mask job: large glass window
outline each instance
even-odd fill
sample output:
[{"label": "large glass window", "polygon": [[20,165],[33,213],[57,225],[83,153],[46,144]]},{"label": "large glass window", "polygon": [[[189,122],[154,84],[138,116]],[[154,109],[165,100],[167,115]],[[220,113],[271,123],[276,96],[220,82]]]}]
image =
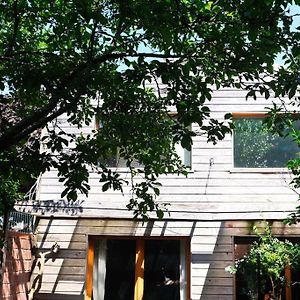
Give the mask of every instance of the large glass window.
[{"label": "large glass window", "polygon": [[187,240],[168,239],[164,240],[158,239],[114,239],[104,239],[94,240],[94,248],[92,294],[92,300],[135,300],[139,299],[150,300],[187,300],[187,269],[186,254]]},{"label": "large glass window", "polygon": [[144,295],[144,300],[180,300],[180,245],[179,241],[169,240],[171,241],[150,240],[145,242],[145,252]]},{"label": "large glass window", "polygon": [[[256,300],[258,299],[270,300],[274,299],[269,296],[272,289],[272,283],[268,277],[265,277],[261,274],[260,265],[265,262],[258,260],[256,270],[257,276],[255,279],[245,272],[238,271],[235,275],[235,300]],[[300,293],[300,270],[292,270],[287,266],[281,275],[284,283],[285,281],[285,288],[282,289],[281,296],[281,300],[298,300]],[[242,259],[249,252],[251,245],[255,240],[252,238],[248,238],[244,237],[235,239],[234,252],[235,260]],[[300,243],[299,239],[288,239],[295,243]]]},{"label": "large glass window", "polygon": [[[107,152],[100,157],[99,158],[99,163],[106,167],[125,168],[127,167],[127,160],[123,158],[120,154],[120,148],[115,146],[110,148],[110,151],[105,151]],[[188,168],[191,168],[192,163],[191,156],[191,151],[186,149],[182,147],[180,143],[176,143],[175,146],[175,150],[179,157],[183,165]],[[104,126],[102,122],[96,117],[95,120],[95,128],[98,130],[103,130]],[[138,168],[142,168],[143,166],[142,164],[137,161],[138,160],[133,159],[132,163],[131,161],[131,166]],[[188,125],[187,129],[191,130],[192,125]]]},{"label": "large glass window", "polygon": [[[237,118],[234,119],[234,123],[235,127],[234,132],[234,167],[239,168],[277,168],[286,167],[287,162],[292,159],[299,157],[300,150],[295,142],[289,136],[285,137],[270,132],[265,124],[263,124],[263,114],[262,116]],[[300,122],[297,121],[296,125],[299,126]]]},{"label": "large glass window", "polygon": [[118,299],[120,300],[133,299],[133,288],[135,279],[134,275],[135,265],[135,241],[129,240],[112,240],[99,240],[95,242],[94,254],[93,295],[93,299],[108,299]]}]

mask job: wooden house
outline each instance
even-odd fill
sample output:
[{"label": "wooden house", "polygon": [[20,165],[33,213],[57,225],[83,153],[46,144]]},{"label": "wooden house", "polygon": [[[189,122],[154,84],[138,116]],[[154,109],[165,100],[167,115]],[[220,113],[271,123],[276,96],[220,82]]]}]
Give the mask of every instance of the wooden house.
[{"label": "wooden house", "polygon": [[[103,193],[97,174],[91,172],[90,179],[91,189],[88,198],[81,196],[75,203],[61,199],[62,185],[58,182],[55,170],[47,172],[38,181],[37,200],[20,204],[19,208],[32,212],[37,217],[36,238],[40,251],[46,251],[56,242],[60,245],[60,251],[46,261],[41,285],[34,299],[45,300],[91,300],[143,299],[184,300],[227,300],[240,299],[236,278],[225,270],[241,252],[244,244],[250,243],[253,233],[253,225],[261,226],[263,220],[268,221],[276,235],[295,238],[299,235],[300,225],[288,226],[282,222],[297,206],[298,195],[290,188],[291,175],[283,165],[290,155],[298,155],[289,142],[263,137],[254,130],[259,127],[266,107],[272,102],[263,98],[245,100],[246,92],[230,88],[222,88],[213,92],[213,97],[209,105],[213,116],[222,119],[225,113],[231,112],[239,130],[215,145],[207,142],[205,137],[201,135],[194,137],[192,151],[184,154],[190,163],[190,169],[187,177],[170,174],[160,178],[162,185],[159,201],[170,203],[169,209],[170,215],[166,214],[162,221],[152,218],[146,223],[134,221],[131,213],[125,208],[130,196],[125,192],[123,197],[119,192],[109,191]],[[296,299],[291,288],[286,291],[286,300]],[[118,165],[117,170],[126,178],[128,174],[126,169]],[[62,116],[59,121],[61,127],[69,126]],[[84,132],[90,132],[93,128],[83,127]],[[197,131],[197,126],[193,125],[193,129]]]}]

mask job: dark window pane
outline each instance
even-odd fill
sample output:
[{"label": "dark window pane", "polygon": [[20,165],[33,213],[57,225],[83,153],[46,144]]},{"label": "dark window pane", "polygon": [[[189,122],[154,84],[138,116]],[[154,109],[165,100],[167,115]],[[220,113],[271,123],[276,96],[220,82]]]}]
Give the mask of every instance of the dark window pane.
[{"label": "dark window pane", "polygon": [[[263,123],[263,119],[259,118],[243,118],[234,120],[235,127],[234,134],[234,167],[251,168],[264,168],[285,167],[288,161],[299,156],[299,149],[295,142],[294,143],[290,137],[282,137],[277,134],[271,133]],[[300,121],[296,122],[298,126]]]},{"label": "dark window pane", "polygon": [[[127,159],[124,159],[126,158],[120,156],[120,150],[119,148],[115,148],[115,149],[108,153],[106,155],[99,158],[99,163],[100,163],[106,167],[126,168],[127,166]],[[131,165],[132,167],[141,168],[144,166],[135,159],[133,159],[131,163]]]},{"label": "dark window pane", "polygon": [[[247,270],[247,268],[243,270],[238,270],[235,276],[236,300],[247,300],[268,299],[272,289],[272,284],[268,276],[264,276],[262,272],[258,276],[259,269],[259,265],[258,263],[254,271],[252,268],[251,271]],[[243,258],[250,250],[253,240],[249,239],[249,241],[244,240],[239,242],[234,245],[235,260]],[[281,296],[280,300],[285,300],[285,290],[283,287]],[[260,296],[258,294],[260,286]],[[260,278],[260,284],[258,284],[259,280]],[[284,274],[281,275],[284,276]]]},{"label": "dark window pane", "polygon": [[135,250],[136,244],[134,240],[107,240],[107,249],[106,268],[105,291],[105,300],[133,300],[134,296],[135,266]]},{"label": "dark window pane", "polygon": [[[244,276],[246,275],[241,272],[237,272],[235,276],[236,292],[236,300],[251,300],[256,298],[257,300],[257,295],[255,287],[252,286],[252,288],[255,292],[253,293],[249,287],[250,284],[251,286],[251,282],[246,280],[248,279]],[[249,251],[251,243],[241,243],[239,244],[235,244],[235,259],[240,259]]]},{"label": "dark window pane", "polygon": [[101,156],[99,159],[99,163],[105,166],[106,167],[117,167],[118,163],[118,158],[117,149],[116,147],[110,151],[105,153],[105,155]]},{"label": "dark window pane", "polygon": [[179,300],[180,298],[180,241],[170,240],[145,240],[145,258],[144,291],[144,300]]},{"label": "dark window pane", "polygon": [[292,287],[291,285],[292,291],[292,300],[296,300],[300,299],[300,269],[297,269],[292,271],[292,279],[291,277],[292,283]]}]

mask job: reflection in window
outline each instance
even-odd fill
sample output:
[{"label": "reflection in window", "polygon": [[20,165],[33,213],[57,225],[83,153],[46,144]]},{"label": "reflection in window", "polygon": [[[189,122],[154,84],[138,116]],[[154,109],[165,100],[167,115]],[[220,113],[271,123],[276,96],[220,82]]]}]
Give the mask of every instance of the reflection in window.
[{"label": "reflection in window", "polygon": [[[256,299],[273,300],[269,296],[272,289],[272,285],[269,278],[263,277],[261,273],[259,264],[257,264],[256,273],[257,271],[257,276],[256,280],[252,280],[254,279],[246,273],[239,271],[235,274],[235,290],[236,300],[258,300]],[[287,267],[283,273],[282,278],[286,283],[290,281],[290,284],[286,284],[286,288],[282,288],[281,299],[279,300],[298,300],[300,296],[300,270],[291,270]],[[254,240],[253,238],[237,238],[235,241],[234,250],[234,254],[235,260],[242,259],[248,252]],[[299,240],[293,239],[292,238],[292,242],[299,243]]]},{"label": "reflection in window", "polygon": [[[300,152],[298,147],[291,137],[282,137],[277,134],[273,134],[268,130],[267,126],[263,124],[263,118],[255,117],[250,117],[248,118],[236,118],[234,121],[235,128],[234,133],[234,167],[241,168],[267,168],[286,167],[287,162],[292,159],[299,157]],[[300,122],[298,120],[295,125],[300,126]]]},{"label": "reflection in window", "polygon": [[145,242],[145,273],[144,280],[145,278],[144,291],[144,300],[180,300],[180,288],[179,284],[180,272],[180,246],[179,241],[164,241],[163,243],[159,240],[150,240]]}]

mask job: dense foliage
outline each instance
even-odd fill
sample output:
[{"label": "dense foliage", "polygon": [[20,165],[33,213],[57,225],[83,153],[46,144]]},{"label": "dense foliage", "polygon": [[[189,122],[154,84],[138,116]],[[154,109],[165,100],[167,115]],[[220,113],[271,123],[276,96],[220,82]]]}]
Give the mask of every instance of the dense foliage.
[{"label": "dense foliage", "polygon": [[293,243],[287,240],[280,240],[272,235],[270,226],[266,226],[263,232],[259,232],[258,228],[254,227],[254,231],[257,236],[257,240],[252,243],[248,253],[241,258],[235,261],[235,265],[227,268],[230,273],[236,274],[243,279],[244,284],[243,291],[239,291],[245,298],[253,300],[259,299],[258,294],[269,294],[270,299],[278,300],[282,299],[282,294],[286,286],[292,286],[294,282],[287,281],[285,274],[285,268],[289,268],[293,270],[299,270],[300,266],[300,247],[297,243]]},{"label": "dense foliage", "polygon": [[[211,98],[211,86],[224,86],[250,89],[249,96],[254,96],[257,90],[268,98],[273,88],[278,95],[285,94],[294,95],[298,84],[297,60],[299,56],[298,31],[290,32],[293,18],[287,6],[293,1],[279,0],[242,0],[238,1],[176,0],[151,1],[117,0],[2,0],[0,6],[0,177],[20,183],[20,188],[48,169],[56,168],[66,188],[62,196],[76,200],[78,191],[87,194],[89,189],[88,181],[89,167],[100,173],[104,189],[111,188],[122,190],[123,182],[117,173],[110,170],[98,158],[107,156],[117,148],[132,172],[144,177],[144,182],[137,184],[133,183],[133,196],[128,207],[138,215],[146,216],[147,211],[157,209],[159,217],[163,213],[155,203],[155,196],[159,194],[156,181],[159,174],[170,172],[185,172],[174,150],[174,144],[179,142],[187,149],[191,147],[193,133],[186,128],[192,122],[199,124],[201,134],[206,134],[208,141],[216,142],[231,130],[230,115],[226,115],[224,121],[212,119],[207,103]],[[75,136],[66,132],[55,119],[65,113],[69,123],[78,127],[91,123],[96,114],[104,126],[87,136]],[[280,69],[278,76],[273,69],[274,60],[280,52],[286,52],[285,61],[292,66],[288,69]],[[45,128],[43,143],[47,145],[48,151],[40,152],[41,128]],[[132,166],[132,161],[138,161],[145,167],[138,172]],[[177,119],[169,117],[170,106],[177,112]],[[264,77],[272,73],[271,82],[265,84]],[[258,83],[251,86],[245,83],[250,80]],[[62,151],[72,143],[69,151]]]}]

